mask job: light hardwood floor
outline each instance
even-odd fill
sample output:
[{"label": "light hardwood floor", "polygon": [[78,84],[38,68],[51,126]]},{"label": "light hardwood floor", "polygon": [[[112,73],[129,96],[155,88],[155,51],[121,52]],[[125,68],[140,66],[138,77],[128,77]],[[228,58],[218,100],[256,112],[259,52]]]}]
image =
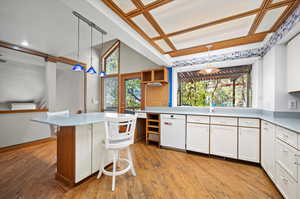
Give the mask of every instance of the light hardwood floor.
[{"label": "light hardwood floor", "polygon": [[188,154],[164,149],[160,149],[155,146],[142,143],[138,143],[132,146],[135,167],[137,172],[137,177],[130,176],[130,173],[117,177],[116,191],[111,193],[111,177],[104,176],[98,181],[94,175],[79,185],[73,188],[69,188],[53,179],[56,169],[56,141],[51,142],[7,152],[0,153],[0,199],[12,199],[16,198],[29,199],[33,198],[46,199],[56,199],[60,198],[69,199],[111,199],[109,198],[120,199],[132,198],[141,199],[153,199],[157,198],[170,199],[262,199],[282,199],[282,197],[268,178],[261,168],[241,163],[222,160],[194,154]]}]

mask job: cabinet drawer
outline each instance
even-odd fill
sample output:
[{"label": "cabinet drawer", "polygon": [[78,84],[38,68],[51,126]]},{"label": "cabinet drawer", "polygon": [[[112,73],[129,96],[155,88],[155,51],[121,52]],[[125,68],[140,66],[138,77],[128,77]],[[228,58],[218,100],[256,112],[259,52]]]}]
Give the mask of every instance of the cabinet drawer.
[{"label": "cabinet drawer", "polygon": [[262,121],[261,124],[262,133],[263,131],[267,131],[271,132],[275,131],[275,125],[273,125],[273,124],[266,121]]},{"label": "cabinet drawer", "polygon": [[298,181],[298,168],[297,161],[298,151],[292,147],[285,143],[277,139],[276,138],[275,147],[275,161],[279,164],[293,177],[295,181]]},{"label": "cabinet drawer", "polygon": [[198,116],[188,115],[187,118],[187,122],[201,123],[208,124],[209,124],[209,116]]},{"label": "cabinet drawer", "polygon": [[137,113],[137,118],[147,118],[147,114],[145,113]]},{"label": "cabinet drawer", "polygon": [[252,127],[259,128],[260,124],[259,119],[245,118],[239,118],[239,126],[246,127]]},{"label": "cabinet drawer", "polygon": [[293,132],[278,126],[276,128],[276,138],[277,138],[296,148],[298,147],[298,136],[297,134]]},{"label": "cabinet drawer", "polygon": [[224,125],[238,126],[237,125],[237,118],[231,117],[211,117],[211,124]]},{"label": "cabinet drawer", "polygon": [[276,179],[278,187],[284,198],[291,199],[297,199],[297,182],[295,182],[283,168],[278,164],[276,164],[276,169],[277,179]]}]

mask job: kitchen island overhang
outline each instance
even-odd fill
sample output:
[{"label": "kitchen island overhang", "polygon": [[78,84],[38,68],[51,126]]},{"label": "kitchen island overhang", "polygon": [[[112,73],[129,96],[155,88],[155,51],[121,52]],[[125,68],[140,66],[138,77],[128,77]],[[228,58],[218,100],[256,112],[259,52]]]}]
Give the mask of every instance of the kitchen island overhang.
[{"label": "kitchen island overhang", "polygon": [[107,157],[112,157],[112,156],[104,154],[104,150],[102,143],[105,138],[105,133],[104,122],[109,121],[125,121],[129,119],[134,119],[134,116],[129,114],[109,113],[102,113],[73,114],[66,116],[53,116],[49,117],[45,116],[37,118],[33,118],[32,121],[33,121],[49,125],[59,126],[59,131],[57,131],[57,170],[55,178],[71,186],[73,186],[95,173],[99,170],[100,160],[103,155],[106,157],[105,162],[106,166],[113,161]]}]

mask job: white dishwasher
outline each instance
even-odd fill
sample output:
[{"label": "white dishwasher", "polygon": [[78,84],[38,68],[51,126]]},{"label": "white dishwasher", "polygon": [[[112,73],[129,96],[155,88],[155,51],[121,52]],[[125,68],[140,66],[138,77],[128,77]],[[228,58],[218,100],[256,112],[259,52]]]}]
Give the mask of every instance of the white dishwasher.
[{"label": "white dishwasher", "polygon": [[186,138],[186,116],[184,115],[163,114],[162,114],[160,116],[161,122],[161,145],[163,146],[185,150]]}]

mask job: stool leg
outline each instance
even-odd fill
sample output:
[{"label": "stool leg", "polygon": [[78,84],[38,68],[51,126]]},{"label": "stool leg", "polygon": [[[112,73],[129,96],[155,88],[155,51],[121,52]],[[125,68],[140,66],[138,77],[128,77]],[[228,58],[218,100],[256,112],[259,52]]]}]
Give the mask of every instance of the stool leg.
[{"label": "stool leg", "polygon": [[130,147],[127,148],[128,157],[130,164],[131,172],[133,176],[136,176],[136,174],[133,164],[132,157],[130,149]]},{"label": "stool leg", "polygon": [[101,158],[99,168],[99,172],[97,178],[98,180],[102,175],[104,167],[104,164],[105,156],[107,152],[105,149],[104,151]]},{"label": "stool leg", "polygon": [[115,185],[116,171],[116,162],[117,156],[116,158],[117,154],[117,151],[113,151],[113,169],[112,184],[112,191],[116,190],[115,189]]},{"label": "stool leg", "polygon": [[117,154],[117,168],[120,168],[120,151],[118,151]]}]

